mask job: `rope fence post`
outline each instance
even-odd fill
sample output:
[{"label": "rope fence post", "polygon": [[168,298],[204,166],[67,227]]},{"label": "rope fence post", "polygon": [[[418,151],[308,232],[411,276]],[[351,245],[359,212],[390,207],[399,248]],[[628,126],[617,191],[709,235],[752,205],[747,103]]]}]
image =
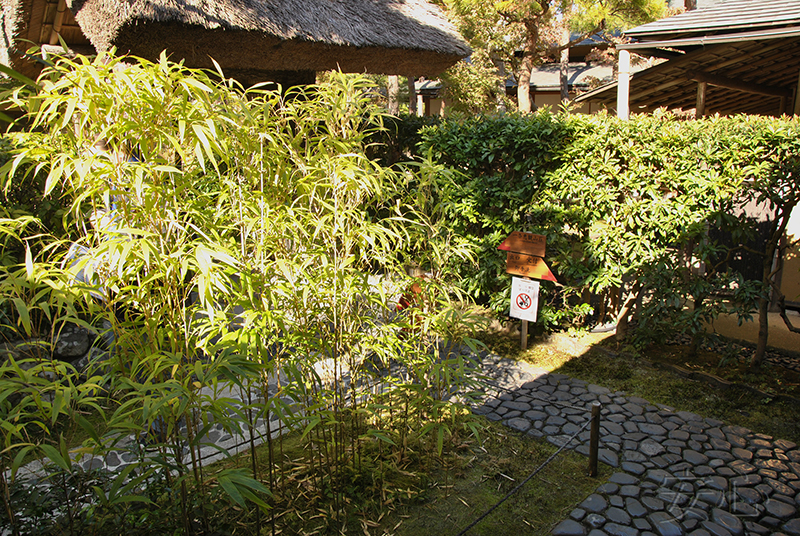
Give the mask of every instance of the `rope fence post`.
[{"label": "rope fence post", "polygon": [[599,446],[600,424],[600,412],[601,406],[600,402],[593,402],[591,410],[590,445],[589,446],[589,476],[595,478],[598,474],[598,454]]}]

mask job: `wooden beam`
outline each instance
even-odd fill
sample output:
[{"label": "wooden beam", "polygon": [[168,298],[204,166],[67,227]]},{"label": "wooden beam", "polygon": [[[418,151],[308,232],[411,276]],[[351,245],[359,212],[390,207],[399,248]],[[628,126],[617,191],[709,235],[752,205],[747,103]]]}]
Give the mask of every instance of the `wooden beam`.
[{"label": "wooden beam", "polygon": [[[773,45],[757,48],[750,52],[736,55],[736,57],[718,64],[714,65],[714,69],[717,70],[724,69],[730,66],[741,64],[743,61],[753,57],[760,56],[768,53],[774,50],[782,48],[787,46],[787,40],[781,40]],[[792,41],[798,41],[798,39],[793,39]]]},{"label": "wooden beam", "polygon": [[699,82],[697,86],[696,109],[695,118],[699,119],[705,116],[706,104],[706,98],[707,82]]},{"label": "wooden beam", "polygon": [[794,115],[800,115],[800,71],[798,77],[798,81],[797,85],[795,89],[795,94],[794,109],[793,111]]},{"label": "wooden beam", "polygon": [[668,82],[662,83],[654,87],[637,92],[630,95],[631,101],[637,100],[657,92],[665,90],[678,85],[686,83],[686,79],[682,78],[677,78]]},{"label": "wooden beam", "polygon": [[784,88],[772,86],[768,86],[737,80],[702,72],[686,72],[689,78],[698,82],[704,82],[711,85],[739,91],[753,93],[763,95],[781,97],[791,97],[791,90]]}]

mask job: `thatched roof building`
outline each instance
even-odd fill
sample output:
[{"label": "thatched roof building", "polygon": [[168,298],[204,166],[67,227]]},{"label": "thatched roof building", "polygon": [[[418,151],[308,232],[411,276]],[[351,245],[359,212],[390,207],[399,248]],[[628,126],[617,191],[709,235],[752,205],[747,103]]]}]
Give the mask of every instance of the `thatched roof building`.
[{"label": "thatched roof building", "polygon": [[0,61],[9,62],[19,69],[17,55],[33,43],[58,44],[58,34],[73,48],[89,47],[100,52],[116,46],[118,52],[155,60],[165,48],[174,60],[184,59],[187,66],[212,68],[215,59],[228,75],[247,83],[298,75],[302,78],[312,72],[339,68],[343,71],[424,76],[434,76],[470,53],[470,49],[437,7],[423,0],[1,0],[5,50],[0,52]]}]

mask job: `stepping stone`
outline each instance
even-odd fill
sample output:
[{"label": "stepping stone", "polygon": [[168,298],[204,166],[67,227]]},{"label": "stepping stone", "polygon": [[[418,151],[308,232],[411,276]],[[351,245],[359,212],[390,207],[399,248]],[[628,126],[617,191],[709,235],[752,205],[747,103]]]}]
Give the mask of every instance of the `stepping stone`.
[{"label": "stepping stone", "polygon": [[570,518],[577,520],[575,521],[580,521],[584,518],[586,514],[585,510],[584,510],[580,508],[575,508],[570,514]]},{"label": "stepping stone", "polygon": [[784,532],[790,536],[800,536],[800,519],[793,519],[785,524],[781,527]]},{"label": "stepping stone", "polygon": [[625,507],[627,511],[631,516],[635,518],[639,518],[643,517],[647,514],[647,510],[636,498],[628,497],[625,503]]},{"label": "stepping stone", "polygon": [[710,476],[701,480],[701,483],[706,487],[716,490],[723,491],[727,490],[728,486],[728,480],[722,477],[716,476]]},{"label": "stepping stone", "polygon": [[738,447],[731,449],[731,453],[738,458],[747,462],[750,462],[753,458],[753,454],[751,451],[741,448]]},{"label": "stepping stone", "polygon": [[711,458],[724,461],[725,462],[731,462],[735,460],[734,456],[730,452],[719,450],[709,450],[705,452],[705,455]]},{"label": "stepping stone", "polygon": [[622,406],[625,410],[634,415],[640,415],[644,414],[644,408],[640,405],[628,402],[630,403],[625,404]]},{"label": "stepping stone", "polygon": [[624,473],[617,472],[612,475],[609,479],[609,481],[620,485],[629,485],[636,484],[640,481],[638,479],[628,474]]},{"label": "stepping stone", "polygon": [[610,393],[610,390],[604,387],[592,384],[591,384],[587,386],[587,388],[588,392],[597,395],[606,395]]},{"label": "stepping stone", "polygon": [[622,469],[629,473],[632,473],[636,475],[642,475],[646,471],[646,467],[640,463],[625,461],[621,465]]},{"label": "stepping stone", "polygon": [[796,512],[796,508],[781,501],[772,499],[768,499],[764,504],[767,513],[770,515],[780,519],[787,519],[793,517]]},{"label": "stepping stone", "polygon": [[680,524],[673,515],[666,512],[655,512],[647,518],[656,533],[660,536],[684,536],[684,531]]},{"label": "stepping stone", "polygon": [[607,448],[602,448],[598,450],[598,459],[604,463],[613,467],[619,467],[619,459],[617,454],[611,450]]},{"label": "stepping stone", "polygon": [[768,535],[771,531],[767,528],[757,523],[746,521],[745,523],[745,527],[747,534],[754,535]]},{"label": "stepping stone", "polygon": [[610,522],[625,525],[629,525],[631,522],[631,518],[629,514],[622,509],[617,507],[613,507],[605,510],[605,516]]},{"label": "stepping stone", "polygon": [[741,460],[737,460],[730,463],[729,467],[735,471],[736,473],[744,475],[749,474],[756,472],[757,468],[750,464]]},{"label": "stepping stone", "polygon": [[652,436],[666,436],[668,432],[662,425],[646,423],[638,423],[638,429],[643,433]]},{"label": "stepping stone", "polygon": [[662,486],[669,487],[673,486],[677,482],[677,478],[665,471],[661,469],[655,469],[648,471],[644,478],[649,481],[650,481]]},{"label": "stepping stone", "polygon": [[623,497],[627,497],[638,498],[641,492],[641,487],[634,485],[623,485],[619,491],[619,495]]},{"label": "stepping stone", "polygon": [[703,465],[708,463],[709,459],[707,456],[695,450],[690,450],[688,449],[683,451],[683,459],[687,462],[693,465]]},{"label": "stepping stone", "polygon": [[562,522],[554,528],[551,534],[554,536],[586,536],[586,530],[583,525],[571,519],[569,519]]},{"label": "stepping stone", "polygon": [[632,527],[619,525],[615,523],[609,523],[604,526],[602,534],[607,534],[610,536],[639,536],[639,531]]},{"label": "stepping stone", "polygon": [[794,490],[789,486],[775,479],[767,478],[766,483],[772,487],[777,493],[788,496],[794,495]]},{"label": "stepping stone", "polygon": [[677,411],[677,416],[686,421],[698,421],[702,423],[704,422],[704,419],[698,415],[694,413],[686,411]]},{"label": "stepping stone", "polygon": [[601,421],[601,428],[605,428],[606,432],[613,435],[622,436],[625,432],[624,428],[619,424],[614,422],[608,421]]},{"label": "stepping stone", "polygon": [[516,417],[509,420],[507,424],[511,428],[517,430],[521,432],[526,432],[531,426],[531,421],[527,419],[520,417]]},{"label": "stepping stone", "polygon": [[712,511],[712,520],[718,525],[724,528],[734,536],[742,536],[744,533],[744,526],[739,518],[729,512],[717,508]]},{"label": "stepping stone", "polygon": [[[660,455],[666,452],[666,449],[660,444],[654,441],[650,440],[646,440],[641,442],[639,446],[639,450],[647,456],[651,457]],[[637,460],[631,460],[634,461],[639,461]]]},{"label": "stepping stone", "polygon": [[607,508],[608,504],[606,500],[602,496],[598,494],[592,494],[583,501],[579,506],[581,508],[589,512],[596,513],[603,512]]},{"label": "stepping stone", "polygon": [[616,494],[620,490],[620,486],[612,482],[607,482],[597,488],[596,492],[601,493],[608,495]]},{"label": "stepping stone", "polygon": [[592,528],[597,529],[601,527],[606,523],[606,519],[602,515],[592,513],[587,516],[584,520],[584,524]]}]

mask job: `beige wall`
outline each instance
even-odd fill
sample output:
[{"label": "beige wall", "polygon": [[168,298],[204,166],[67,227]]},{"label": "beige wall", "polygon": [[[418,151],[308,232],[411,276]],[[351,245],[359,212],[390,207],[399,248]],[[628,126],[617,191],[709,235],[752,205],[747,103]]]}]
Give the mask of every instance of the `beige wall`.
[{"label": "beige wall", "polygon": [[[781,277],[781,291],[785,296],[787,302],[800,303],[800,248],[794,246],[784,253],[784,262]],[[787,229],[787,239],[791,242],[800,239],[800,210],[795,208],[789,222]]]}]

